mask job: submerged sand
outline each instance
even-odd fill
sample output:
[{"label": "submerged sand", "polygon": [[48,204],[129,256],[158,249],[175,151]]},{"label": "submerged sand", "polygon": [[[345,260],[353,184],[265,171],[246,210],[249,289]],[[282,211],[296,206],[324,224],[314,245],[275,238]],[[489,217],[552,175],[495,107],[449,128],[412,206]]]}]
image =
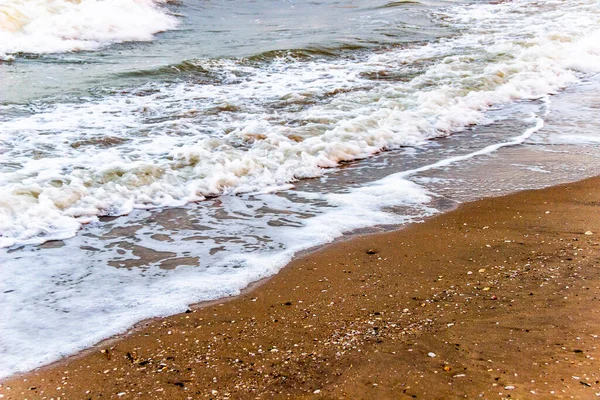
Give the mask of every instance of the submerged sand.
[{"label": "submerged sand", "polygon": [[0,394],[5,399],[83,399],[310,398],[411,398],[434,399],[469,398],[594,398],[600,394],[600,177],[576,183],[469,203],[456,210],[396,232],[358,237],[348,241],[337,243],[296,259],[277,276],[234,299],[194,307],[187,313],[146,322],[127,335],[108,341],[85,353],[2,383]]}]

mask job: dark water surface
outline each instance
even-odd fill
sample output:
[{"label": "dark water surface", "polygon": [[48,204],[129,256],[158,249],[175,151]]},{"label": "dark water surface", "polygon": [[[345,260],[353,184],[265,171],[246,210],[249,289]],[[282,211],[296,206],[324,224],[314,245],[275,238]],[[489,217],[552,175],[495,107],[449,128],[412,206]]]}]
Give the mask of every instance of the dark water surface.
[{"label": "dark water surface", "polygon": [[359,50],[365,50],[435,39],[452,33],[452,26],[431,19],[430,10],[459,1],[405,1],[389,2],[377,0],[345,1],[266,0],[254,1],[182,1],[166,6],[177,17],[179,24],[175,30],[159,33],[153,42],[129,42],[107,46],[97,51],[53,54],[23,54],[11,63],[0,64],[0,101],[24,103],[42,98],[64,98],[102,94],[109,88],[125,88],[146,83],[195,79],[199,71],[189,61],[219,59],[246,59],[259,62],[289,55],[301,58],[315,56],[336,57]]}]

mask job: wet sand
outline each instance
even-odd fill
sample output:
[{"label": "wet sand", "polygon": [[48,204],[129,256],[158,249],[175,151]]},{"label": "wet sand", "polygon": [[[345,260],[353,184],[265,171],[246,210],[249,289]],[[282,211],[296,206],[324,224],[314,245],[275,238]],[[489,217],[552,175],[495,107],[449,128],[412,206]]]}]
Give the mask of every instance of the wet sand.
[{"label": "wet sand", "polygon": [[360,237],[337,243],[296,259],[280,273],[236,298],[191,308],[187,313],[143,323],[141,327],[79,355],[2,383],[0,394],[5,399],[112,399],[281,398],[410,398],[433,399],[470,398],[593,398],[600,395],[600,177],[580,182],[466,204],[451,212],[395,232]]}]

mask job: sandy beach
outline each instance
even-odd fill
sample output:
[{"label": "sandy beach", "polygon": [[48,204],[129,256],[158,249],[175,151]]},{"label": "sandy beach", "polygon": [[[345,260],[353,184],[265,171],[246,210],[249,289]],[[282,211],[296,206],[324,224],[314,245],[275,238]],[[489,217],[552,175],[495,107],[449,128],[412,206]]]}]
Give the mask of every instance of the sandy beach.
[{"label": "sandy beach", "polygon": [[600,395],[600,319],[597,305],[600,298],[600,178],[461,205],[457,210],[395,232],[355,237],[297,258],[279,274],[233,299],[192,307],[187,313],[145,322],[131,332],[101,344],[87,352],[33,372],[4,381],[0,387],[3,399],[73,399],[318,398],[410,398],[433,399],[466,398],[592,398]]}]

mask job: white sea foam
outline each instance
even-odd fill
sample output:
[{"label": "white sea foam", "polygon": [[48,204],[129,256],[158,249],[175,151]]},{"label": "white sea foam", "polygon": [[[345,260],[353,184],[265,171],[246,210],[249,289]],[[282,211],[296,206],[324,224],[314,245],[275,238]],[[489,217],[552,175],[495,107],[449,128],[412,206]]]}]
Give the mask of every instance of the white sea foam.
[{"label": "white sea foam", "polygon": [[106,44],[130,41],[145,41],[152,40],[153,34],[174,28],[178,21],[158,6],[163,0],[5,0],[0,3],[0,59],[16,53],[49,53],[96,49]]},{"label": "white sea foam", "polygon": [[[279,60],[266,64],[231,61],[198,60],[199,66],[218,78],[211,84],[153,84],[138,90],[37,108],[30,116],[13,117],[0,113],[1,170],[0,177],[0,247],[74,236],[80,225],[102,215],[128,214],[132,209],[179,205],[224,193],[265,192],[281,189],[300,178],[322,175],[341,161],[367,157],[383,149],[404,146],[418,147],[430,139],[450,135],[470,125],[492,123],[491,107],[499,108],[526,100],[540,102],[600,67],[597,23],[600,7],[597,1],[550,1],[542,3],[517,0],[498,4],[452,7],[443,17],[462,31],[455,37],[417,47],[397,49],[351,59],[301,61]],[[172,243],[152,239],[158,227],[140,224],[135,233],[119,234],[135,225],[134,215],[111,222],[116,232],[97,233],[107,224],[91,224],[83,234],[55,249],[27,247],[14,253],[0,249],[3,278],[0,282],[3,316],[0,320],[0,377],[30,369],[76,351],[125,329],[140,319],[182,311],[189,303],[234,294],[251,282],[276,272],[298,251],[333,240],[346,231],[379,224],[398,224],[431,215],[436,209],[428,202],[436,195],[412,181],[417,174],[454,165],[530,140],[544,124],[547,107],[532,118],[527,129],[511,138],[422,167],[397,173],[362,187],[327,194],[304,192],[294,194],[305,200],[325,203],[322,209],[269,194],[256,195],[260,202],[226,195],[220,200],[244,220],[244,225],[211,215],[211,207],[198,207],[197,221],[168,231]],[[135,245],[174,255],[169,258],[198,256],[197,265],[169,271],[160,269],[160,261],[150,262],[138,269],[126,267],[128,260],[138,258]],[[257,211],[271,208],[298,217],[277,230]],[[423,73],[411,79],[391,81],[369,79],[382,72],[406,77],[417,69]],[[226,235],[256,252],[227,252]],[[223,231],[201,234],[214,219]],[[395,206],[411,209],[404,214],[386,212]],[[151,211],[139,211],[149,218]]]},{"label": "white sea foam", "polygon": [[[80,225],[100,215],[123,215],[135,208],[174,206],[228,192],[247,192],[285,184],[300,178],[318,176],[341,161],[363,158],[387,148],[414,146],[432,138],[449,135],[469,125],[487,123],[485,111],[491,106],[546,96],[578,81],[579,74],[600,69],[599,32],[595,24],[600,12],[598,3],[584,0],[540,10],[528,3],[517,2],[452,9],[450,17],[464,25],[464,35],[411,49],[399,49],[356,60],[302,61],[277,60],[267,65],[244,64],[237,61],[197,61],[204,69],[221,78],[214,84],[180,84],[146,88],[151,94],[123,94],[86,102],[51,106],[31,116],[4,120],[0,135],[12,164],[0,174],[0,247],[72,237]],[[381,82],[365,78],[384,70],[401,75],[404,70],[426,60],[437,60],[409,82]],[[155,8],[144,2],[135,4],[157,12]],[[349,92],[331,96],[332,91]]]}]

